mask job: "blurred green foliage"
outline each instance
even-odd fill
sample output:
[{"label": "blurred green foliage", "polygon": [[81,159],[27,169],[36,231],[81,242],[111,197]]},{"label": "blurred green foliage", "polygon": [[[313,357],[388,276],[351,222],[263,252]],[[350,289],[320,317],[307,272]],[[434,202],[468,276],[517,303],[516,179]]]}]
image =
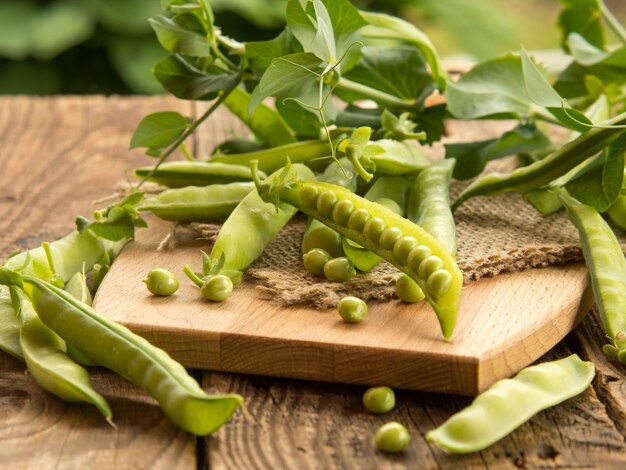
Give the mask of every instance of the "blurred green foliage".
[{"label": "blurred green foliage", "polygon": [[[152,65],[165,55],[146,20],[161,12],[159,0],[0,0],[0,93],[54,94],[113,93],[154,93],[163,90],[151,73]],[[522,41],[529,47],[558,47],[558,32],[554,26],[558,10],[558,0],[483,0],[479,1],[457,0],[353,0],[360,8],[373,9],[400,15],[414,22],[428,33],[443,54],[466,52],[480,59],[494,56],[511,49],[518,49]],[[270,39],[282,29],[285,0],[210,0],[216,15],[216,22],[225,33],[242,41]],[[527,43],[524,34],[528,26],[533,32]]]}]

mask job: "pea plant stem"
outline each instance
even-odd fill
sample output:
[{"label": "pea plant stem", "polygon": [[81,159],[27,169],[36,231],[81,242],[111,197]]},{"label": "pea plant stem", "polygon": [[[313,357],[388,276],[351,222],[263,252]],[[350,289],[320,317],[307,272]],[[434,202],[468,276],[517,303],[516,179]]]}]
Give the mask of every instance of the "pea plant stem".
[{"label": "pea plant stem", "polygon": [[391,108],[396,109],[410,110],[414,109],[415,103],[414,101],[408,101],[359,83],[355,82],[342,76],[337,85],[338,90],[353,91],[369,98],[379,103],[390,106]]},{"label": "pea plant stem", "polygon": [[145,181],[152,177],[162,163],[194,132],[227,98],[230,94],[238,85],[238,82],[233,86],[223,91],[223,92],[203,114],[191,124],[187,130],[176,140],[164,154],[162,154],[157,163],[151,170],[139,183],[135,189],[139,190]]},{"label": "pea plant stem", "polygon": [[602,16],[609,26],[620,40],[626,45],[626,30],[617,19],[613,14],[607,7],[603,0],[599,0],[598,3]]}]

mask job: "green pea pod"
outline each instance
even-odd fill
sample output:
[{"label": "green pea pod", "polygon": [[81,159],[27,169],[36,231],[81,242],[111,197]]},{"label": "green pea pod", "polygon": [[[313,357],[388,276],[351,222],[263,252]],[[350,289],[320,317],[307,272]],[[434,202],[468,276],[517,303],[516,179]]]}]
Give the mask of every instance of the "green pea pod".
[{"label": "green pea pod", "polygon": [[456,252],[456,228],[454,218],[450,208],[449,194],[450,182],[455,163],[454,159],[446,159],[434,163],[417,174],[412,181],[407,212],[407,218],[422,227],[440,241],[453,256]]},{"label": "green pea pod", "polygon": [[[565,174],[589,157],[599,152],[616,140],[625,130],[618,128],[594,128],[572,141],[568,142],[560,148],[543,159],[524,167],[519,168],[509,173],[492,173],[479,178],[467,187],[453,204],[453,210],[457,209],[462,203],[472,197],[480,195],[491,195],[506,192],[525,192],[545,186],[557,178]],[[619,125],[626,123],[626,117],[613,123]]]},{"label": "green pea pod", "polygon": [[[81,272],[77,272],[66,284],[64,288],[66,292],[85,304],[92,305],[93,298],[87,284],[85,274]],[[67,343],[67,355],[75,362],[83,366],[97,366],[98,364],[77,348],[73,344]]]},{"label": "green pea pod", "polygon": [[565,194],[561,194],[560,198],[564,205],[571,220],[578,230],[583,252],[589,271],[596,304],[599,311],[605,332],[613,343],[604,347],[605,353],[618,359],[622,364],[626,364],[626,261],[620,245],[611,228],[596,210]]},{"label": "green pea pod", "polygon": [[626,195],[621,194],[611,205],[606,212],[609,218],[614,224],[617,227],[623,231],[626,231]]},{"label": "green pea pod", "polygon": [[198,160],[190,161],[171,161],[162,163],[157,170],[153,172],[153,167],[142,167],[134,169],[134,173],[137,178],[145,178],[151,174],[148,180],[154,182],[173,188],[179,188],[187,186],[205,186],[215,184],[225,184],[229,183],[250,181],[252,179],[249,167],[238,164],[233,164],[219,163],[213,160],[209,162]]},{"label": "green pea pod", "polygon": [[[210,254],[210,259],[217,264],[223,256],[224,261],[220,271],[232,270],[237,271],[244,271],[246,267],[259,257],[267,245],[273,240],[276,235],[295,214],[298,210],[286,203],[280,203],[276,206],[265,202],[255,190],[247,195],[229,216],[220,229]],[[303,165],[294,165],[293,169],[304,179],[313,179],[314,175],[310,169]],[[280,179],[283,169],[269,176],[266,181],[270,184]]]},{"label": "green pea pod", "polygon": [[66,353],[66,344],[59,336],[46,326],[42,322],[35,312],[31,303],[26,299],[22,299],[20,317],[21,317],[20,346],[29,371],[37,383],[45,390],[68,402],[84,402],[94,405],[109,422],[112,417],[112,412],[106,400],[93,389],[88,373],[84,368],[74,362]]},{"label": "green pea pod", "polygon": [[[308,215],[314,217],[392,264],[410,276],[422,289],[437,315],[445,339],[451,339],[457,318],[463,280],[462,275],[453,257],[444,246],[425,230],[381,205],[367,200],[341,187],[321,182],[312,181],[306,182],[293,172],[283,174],[283,183],[265,184],[255,179],[259,193],[264,199],[270,201],[277,197],[281,200],[298,208]],[[386,231],[399,231],[402,235],[391,245],[383,245],[381,241]]]},{"label": "green pea pod", "polygon": [[566,358],[528,367],[519,372],[514,378],[498,381],[476,398],[471,405],[454,415],[438,428],[427,433],[425,438],[448,452],[459,453],[468,453],[482,450],[505,436],[543,409],[553,406],[583,392],[589,385],[593,379],[595,371],[592,363],[582,360],[574,354]]},{"label": "green pea pod", "polygon": [[[170,358],[168,354],[126,328],[100,315],[90,306],[79,301],[66,292],[36,277],[24,275],[22,279],[25,291],[30,298],[39,317],[51,329],[67,342],[75,345],[98,363],[116,372],[141,387],[158,401],[165,414],[179,427],[193,434],[202,435],[210,434],[227,421],[243,399],[237,394],[213,396],[206,394],[198,384],[179,363]],[[3,282],[16,282],[6,270],[2,268]]]},{"label": "green pea pod", "polygon": [[227,155],[229,154],[211,156],[210,162],[218,162],[230,164],[242,165],[249,169],[250,163],[254,160],[258,160],[258,168],[265,173],[272,173],[280,169],[287,164],[288,159],[292,163],[303,163],[316,169],[324,168],[330,163],[330,159],[331,151],[328,141],[318,140],[311,140],[246,153]]},{"label": "green pea pod", "polygon": [[24,362],[24,359],[19,341],[20,320],[11,302],[8,290],[5,286],[0,287],[0,350],[4,351],[19,360]]},{"label": "green pea pod", "polygon": [[363,156],[366,161],[369,160],[375,164],[377,174],[397,176],[421,170],[430,165],[430,161],[426,156],[420,146],[389,139],[382,139],[377,141],[369,143],[363,150]]},{"label": "green pea pod", "polygon": [[228,217],[235,208],[247,194],[254,189],[254,184],[250,182],[237,182],[225,184],[213,184],[203,187],[191,186],[166,190],[154,197],[145,199],[139,208],[140,211],[150,211],[162,220],[181,222],[199,222],[219,220]]}]

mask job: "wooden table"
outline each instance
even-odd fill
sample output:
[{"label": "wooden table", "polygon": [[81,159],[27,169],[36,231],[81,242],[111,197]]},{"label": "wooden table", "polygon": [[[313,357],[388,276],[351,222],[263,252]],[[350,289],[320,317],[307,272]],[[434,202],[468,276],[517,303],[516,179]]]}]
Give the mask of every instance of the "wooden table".
[{"label": "wooden table", "polygon": [[[398,392],[398,404],[391,414],[381,417],[366,413],[360,403],[362,387],[198,371],[192,372],[208,392],[237,392],[246,397],[247,413],[240,412],[211,438],[195,438],[176,428],[144,392],[113,373],[97,368],[92,373],[95,388],[105,396],[113,408],[117,430],[109,426],[93,408],[80,404],[68,404],[41,390],[25,372],[25,366],[0,351],[0,468],[144,468],[148,469],[235,468],[494,468],[626,468],[626,392],[623,368],[607,361],[597,345],[603,343],[597,317],[591,315],[546,357],[550,360],[575,352],[595,363],[598,371],[593,387],[580,396],[540,414],[506,438],[482,452],[466,456],[448,456],[425,441],[424,434],[471,401],[467,398],[414,392]],[[18,247],[31,248],[46,240],[54,240],[72,229],[76,214],[89,215],[96,206],[91,202],[109,194],[128,168],[148,162],[140,152],[127,150],[131,132],[144,115],[161,110],[177,110],[190,116],[198,112],[193,104],[162,97],[68,97],[56,98],[0,97],[0,253],[4,257]],[[413,440],[404,454],[390,457],[375,451],[371,438],[377,426],[391,419],[405,423]],[[218,116],[205,126],[206,132],[192,143],[196,154],[206,154],[212,141],[242,130],[225,128]]]}]

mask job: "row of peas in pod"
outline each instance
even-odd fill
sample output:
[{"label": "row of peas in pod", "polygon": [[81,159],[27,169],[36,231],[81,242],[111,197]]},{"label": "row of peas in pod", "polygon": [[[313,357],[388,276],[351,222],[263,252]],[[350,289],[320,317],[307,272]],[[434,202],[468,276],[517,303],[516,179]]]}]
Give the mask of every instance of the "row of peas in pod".
[{"label": "row of peas in pod", "polygon": [[[330,148],[323,159],[314,151],[309,161],[299,155],[298,163],[291,163],[290,158],[294,144],[245,154],[253,169],[242,170],[242,154],[234,155],[236,163],[228,164],[228,154],[217,161],[166,162],[150,174],[147,168],[136,169],[136,175],[174,187],[144,201],[138,208],[164,218],[181,222],[224,220],[209,253],[202,253],[202,271],[194,272],[187,266],[183,270],[199,288],[206,300],[223,301],[241,280],[242,272],[260,256],[267,245],[299,210],[309,217],[301,243],[303,268],[315,276],[335,282],[346,282],[359,272],[368,272],[384,259],[403,272],[397,283],[398,297],[410,303],[427,299],[436,312],[445,338],[452,337],[459,305],[462,277],[455,261],[455,226],[447,194],[455,160],[430,163],[418,145],[384,139],[370,142],[370,129],[364,127],[339,137],[334,159]],[[187,174],[209,175],[202,186],[176,188],[182,180],[200,182]],[[220,173],[230,183],[219,182]],[[363,170],[369,176],[361,179]],[[235,173],[239,179],[231,181]],[[267,177],[264,171],[272,171]]]}]

